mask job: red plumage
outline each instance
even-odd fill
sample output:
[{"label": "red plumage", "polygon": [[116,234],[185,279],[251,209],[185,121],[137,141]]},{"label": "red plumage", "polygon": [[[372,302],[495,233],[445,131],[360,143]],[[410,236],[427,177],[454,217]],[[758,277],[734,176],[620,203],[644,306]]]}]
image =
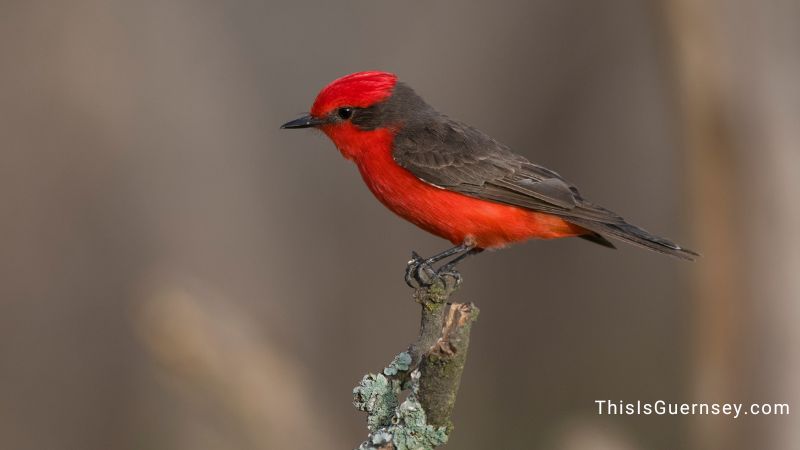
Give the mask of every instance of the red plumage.
[{"label": "red plumage", "polygon": [[394,137],[391,130],[383,129],[362,132],[350,123],[337,125],[324,125],[320,128],[328,135],[346,158],[354,161],[371,192],[391,211],[429,232],[459,245],[470,239],[481,249],[496,248],[533,238],[546,239],[575,236],[589,232],[556,216],[478,199],[434,186],[424,182],[396,163],[392,157],[392,144]]},{"label": "red plumage", "polygon": [[358,107],[368,107],[389,97],[397,81],[396,75],[386,72],[368,71],[350,74],[333,81],[319,93],[310,111],[312,116],[320,117],[341,106]]}]

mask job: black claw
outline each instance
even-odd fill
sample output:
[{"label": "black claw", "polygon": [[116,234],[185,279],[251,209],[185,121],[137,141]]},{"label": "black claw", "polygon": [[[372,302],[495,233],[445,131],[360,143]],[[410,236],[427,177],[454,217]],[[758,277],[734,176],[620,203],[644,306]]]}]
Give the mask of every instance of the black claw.
[{"label": "black claw", "polygon": [[433,269],[428,261],[420,257],[416,252],[412,252],[412,259],[408,262],[405,275],[405,282],[411,287],[415,289],[426,286],[430,286],[435,280],[437,274]]}]

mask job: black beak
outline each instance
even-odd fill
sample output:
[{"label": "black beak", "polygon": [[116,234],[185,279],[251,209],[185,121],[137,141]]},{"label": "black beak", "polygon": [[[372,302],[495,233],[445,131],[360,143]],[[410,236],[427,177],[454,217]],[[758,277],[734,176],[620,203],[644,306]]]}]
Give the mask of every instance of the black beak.
[{"label": "black beak", "polygon": [[284,129],[289,129],[306,128],[313,127],[321,125],[326,122],[323,119],[315,118],[312,116],[308,115],[303,117],[293,120],[284,124],[279,128]]}]

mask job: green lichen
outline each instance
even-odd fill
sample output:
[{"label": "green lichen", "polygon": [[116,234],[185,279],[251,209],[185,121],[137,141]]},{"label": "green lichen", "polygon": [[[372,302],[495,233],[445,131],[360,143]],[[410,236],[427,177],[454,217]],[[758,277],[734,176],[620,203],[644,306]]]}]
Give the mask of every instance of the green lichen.
[{"label": "green lichen", "polygon": [[353,403],[356,408],[368,414],[367,424],[370,431],[375,431],[382,427],[389,426],[398,406],[398,399],[399,387],[396,381],[390,380],[381,374],[369,374],[364,376],[358,386],[353,389],[354,398]]},{"label": "green lichen", "polygon": [[406,450],[433,449],[446,443],[448,438],[447,427],[435,427],[427,424],[426,415],[422,406],[417,399],[415,394],[412,393],[400,406],[395,417],[398,424],[392,426],[388,431],[393,435],[392,441],[397,450]]},{"label": "green lichen", "polygon": [[[361,383],[354,391],[356,398],[354,402],[359,409],[369,413],[368,423],[375,423],[386,418],[373,420],[373,414],[380,415],[392,408],[392,413],[385,425],[378,427],[370,426],[370,434],[367,441],[363,442],[356,450],[371,450],[385,447],[391,443],[396,450],[432,450],[446,443],[448,438],[448,431],[446,427],[435,427],[427,424],[426,414],[416,395],[419,385],[419,371],[413,371],[411,378],[411,393],[403,403],[397,406],[397,398],[396,383],[391,382],[382,375],[366,375]],[[379,403],[383,401],[389,401],[384,405]],[[392,395],[386,393],[387,388]]]},{"label": "green lichen", "polygon": [[440,304],[444,303],[449,297],[450,293],[447,288],[444,282],[440,280],[438,280],[428,288],[427,292],[427,296],[429,300],[433,303]]},{"label": "green lichen", "polygon": [[416,302],[421,304],[428,312],[434,312],[444,307],[451,294],[457,287],[448,285],[445,281],[438,277],[431,285],[416,291],[414,295]]},{"label": "green lichen", "polygon": [[394,359],[383,371],[384,375],[389,376],[393,376],[400,372],[405,372],[410,368],[412,360],[412,356],[407,352],[400,352]]}]

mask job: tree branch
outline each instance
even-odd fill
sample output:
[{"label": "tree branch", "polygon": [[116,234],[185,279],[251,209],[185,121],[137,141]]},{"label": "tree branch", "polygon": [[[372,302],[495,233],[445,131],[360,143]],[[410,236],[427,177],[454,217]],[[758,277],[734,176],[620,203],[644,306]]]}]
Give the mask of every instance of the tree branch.
[{"label": "tree branch", "polygon": [[418,396],[428,419],[428,423],[435,426],[446,426],[449,431],[453,427],[450,418],[454,405],[466,359],[472,323],[476,320],[479,312],[478,308],[472,304],[461,304],[455,303],[450,306],[441,336],[433,347],[422,359],[420,366],[421,377]]},{"label": "tree branch", "polygon": [[[381,374],[367,374],[354,390],[354,406],[368,414],[367,422],[370,433],[367,440],[360,445],[358,450],[431,450],[446,443],[452,428],[450,417],[453,409],[466,359],[471,326],[478,316],[479,309],[472,304],[446,303],[457,287],[455,280],[449,276],[437,276],[429,286],[418,288],[413,297],[421,306],[421,320],[419,337],[406,351],[397,355]],[[405,389],[411,392],[402,404],[398,398]]]}]

